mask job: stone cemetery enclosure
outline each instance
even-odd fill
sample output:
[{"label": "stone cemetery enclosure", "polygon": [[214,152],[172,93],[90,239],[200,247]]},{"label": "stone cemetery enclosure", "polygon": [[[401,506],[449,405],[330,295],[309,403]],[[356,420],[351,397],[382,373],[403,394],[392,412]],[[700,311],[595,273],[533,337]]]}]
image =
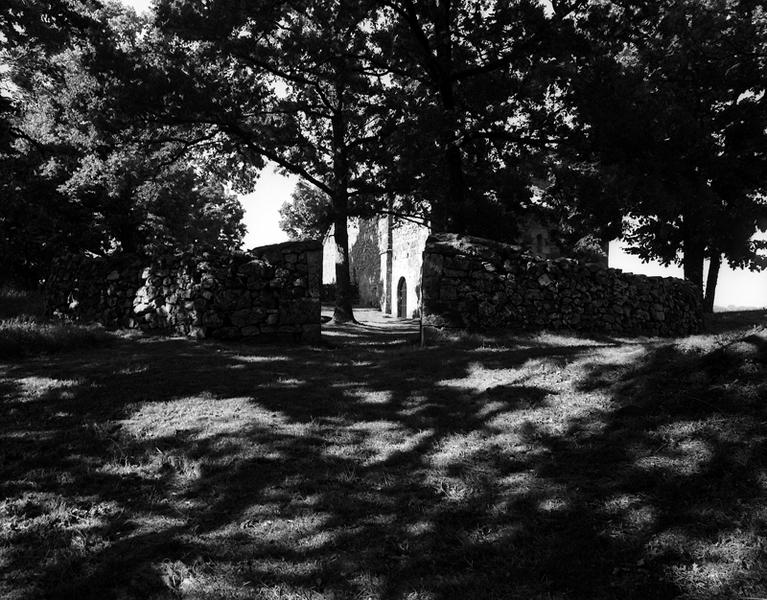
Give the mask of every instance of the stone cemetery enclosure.
[{"label": "stone cemetery enclosure", "polygon": [[217,254],[204,252],[197,255],[189,253],[164,255],[150,258],[127,255],[94,258],[81,256],[71,256],[58,261],[47,284],[47,310],[49,314],[68,317],[80,321],[95,321],[111,328],[135,328],[149,331],[226,339],[252,339],[269,340],[277,338],[311,342],[318,341],[321,335],[320,294],[322,259],[321,242],[308,241],[287,243],[262,247],[239,253]]}]

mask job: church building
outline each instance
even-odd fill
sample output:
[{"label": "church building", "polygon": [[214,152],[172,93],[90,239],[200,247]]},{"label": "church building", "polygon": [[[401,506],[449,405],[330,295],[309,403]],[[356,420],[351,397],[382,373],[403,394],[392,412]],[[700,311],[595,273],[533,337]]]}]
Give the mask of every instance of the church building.
[{"label": "church building", "polygon": [[[420,282],[423,253],[430,231],[429,227],[422,223],[387,216],[378,218],[350,220],[349,231],[350,275],[352,284],[358,291],[358,305],[379,308],[384,313],[403,318],[415,318],[419,316]],[[554,258],[561,254],[553,239],[552,231],[539,223],[530,221],[523,229],[524,233],[517,242],[540,256]],[[335,284],[336,249],[332,229],[323,241],[323,285]]]}]

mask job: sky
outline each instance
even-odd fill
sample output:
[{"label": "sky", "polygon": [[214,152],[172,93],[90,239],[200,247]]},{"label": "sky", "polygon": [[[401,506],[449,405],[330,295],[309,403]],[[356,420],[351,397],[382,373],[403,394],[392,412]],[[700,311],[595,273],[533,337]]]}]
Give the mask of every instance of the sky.
[{"label": "sky", "polygon": [[287,241],[287,234],[279,228],[279,210],[283,203],[287,202],[297,182],[297,177],[286,177],[275,172],[273,166],[269,165],[262,171],[253,192],[239,197],[245,212],[244,219],[247,230],[243,245],[248,248]]},{"label": "sky", "polygon": [[[244,242],[246,248],[287,241],[287,236],[279,227],[279,209],[284,202],[288,201],[297,181],[296,177],[286,177],[278,174],[269,166],[263,170],[253,192],[240,197],[245,213],[244,219],[247,230]],[[724,264],[720,272],[715,304],[723,308],[758,308],[767,307],[767,272],[755,273],[745,270],[733,270]],[[636,257],[626,254],[625,249],[619,242],[611,242],[610,248],[609,266],[629,272],[658,276],[682,277],[681,268],[674,266],[666,268],[657,263],[643,263]],[[132,6],[138,11],[147,11],[153,0],[121,0],[126,4]]]},{"label": "sky", "polygon": [[131,6],[138,12],[143,12],[148,11],[151,5],[152,0],[121,0],[123,4]]}]

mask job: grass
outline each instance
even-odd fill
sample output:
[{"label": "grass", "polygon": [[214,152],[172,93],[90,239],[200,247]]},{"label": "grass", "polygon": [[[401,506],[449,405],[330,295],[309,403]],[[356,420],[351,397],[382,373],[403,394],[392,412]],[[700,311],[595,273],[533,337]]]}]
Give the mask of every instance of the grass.
[{"label": "grass", "polygon": [[12,318],[26,318],[41,317],[43,312],[43,298],[41,293],[35,290],[22,290],[17,288],[6,286],[0,286],[0,320]]},{"label": "grass", "polygon": [[7,359],[17,359],[34,355],[55,353],[102,346],[111,343],[115,336],[98,326],[86,326],[63,322],[47,322],[35,319],[25,318],[0,319],[0,360]]},{"label": "grass", "polygon": [[43,304],[40,293],[3,288],[0,291],[0,360],[17,359],[40,354],[47,354],[96,347],[107,344],[113,340],[113,336],[98,326],[86,326],[60,321],[47,321],[42,318]]},{"label": "grass", "polygon": [[767,338],[753,325],[766,323],[764,312],[716,333],[677,340],[615,340],[556,335],[466,339],[426,349],[416,346],[417,331],[385,326],[327,328],[321,347],[223,345],[167,338],[118,340],[110,347],[39,357],[0,366],[0,598],[130,598],[389,599],[512,598],[528,599],[767,598]]}]

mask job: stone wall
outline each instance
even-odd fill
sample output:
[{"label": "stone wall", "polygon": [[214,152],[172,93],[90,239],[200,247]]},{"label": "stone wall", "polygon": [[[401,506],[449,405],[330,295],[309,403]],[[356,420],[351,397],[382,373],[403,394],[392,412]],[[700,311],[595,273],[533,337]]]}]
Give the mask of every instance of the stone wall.
[{"label": "stone wall", "polygon": [[114,256],[99,258],[72,256],[58,262],[47,284],[47,311],[51,314],[83,321],[95,321],[111,328],[133,328],[157,332],[226,339],[286,339],[317,342],[320,338],[320,294],[322,259],[320,242],[294,242],[252,249],[247,252],[222,255],[203,253],[198,256],[187,254],[168,255],[149,259],[132,256]]},{"label": "stone wall", "polygon": [[565,258],[547,260],[514,246],[477,238],[442,234],[430,236],[425,247],[422,281],[422,321],[425,340],[438,329],[449,328],[484,330],[507,328],[518,330],[567,330],[621,334],[674,336],[699,332],[703,324],[701,291],[693,284],[685,280],[629,274],[594,263],[585,263]]}]

